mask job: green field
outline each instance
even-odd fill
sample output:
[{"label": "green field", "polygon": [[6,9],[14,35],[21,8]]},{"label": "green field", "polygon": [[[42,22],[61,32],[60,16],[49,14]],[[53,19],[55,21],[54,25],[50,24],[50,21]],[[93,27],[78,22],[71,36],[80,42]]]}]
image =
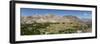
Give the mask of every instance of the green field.
[{"label": "green field", "polygon": [[88,29],[90,33],[91,29],[91,25],[81,24],[76,22],[72,23],[74,22],[66,23],[52,23],[48,22],[44,23],[35,23],[37,22],[30,24],[21,24],[21,35],[41,35],[54,34],[64,34],[73,33],[77,33],[78,30],[82,31],[84,34],[84,32],[88,32]]}]

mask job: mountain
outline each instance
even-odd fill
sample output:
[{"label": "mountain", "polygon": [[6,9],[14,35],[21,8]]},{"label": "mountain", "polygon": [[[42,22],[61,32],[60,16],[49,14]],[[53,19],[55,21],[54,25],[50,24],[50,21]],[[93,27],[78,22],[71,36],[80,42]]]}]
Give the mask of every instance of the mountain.
[{"label": "mountain", "polygon": [[73,22],[77,22],[83,24],[84,22],[83,21],[85,20],[82,20],[75,16],[60,16],[48,14],[49,15],[39,15],[27,16],[21,16],[21,23],[24,24],[25,23],[30,24],[35,22],[39,23],[52,22],[50,23],[62,22],[66,23]]},{"label": "mountain", "polygon": [[60,34],[71,33],[82,33],[83,31],[83,33],[87,32],[91,32],[92,30],[91,26],[92,28],[92,19],[81,19],[76,16],[61,16],[50,14],[46,14],[48,15],[40,15],[26,16],[21,16],[21,30],[22,34],[21,32],[22,35],[27,35],[40,34],[58,34],[62,33]]},{"label": "mountain", "polygon": [[92,23],[92,19],[81,19],[83,22],[88,23]]}]

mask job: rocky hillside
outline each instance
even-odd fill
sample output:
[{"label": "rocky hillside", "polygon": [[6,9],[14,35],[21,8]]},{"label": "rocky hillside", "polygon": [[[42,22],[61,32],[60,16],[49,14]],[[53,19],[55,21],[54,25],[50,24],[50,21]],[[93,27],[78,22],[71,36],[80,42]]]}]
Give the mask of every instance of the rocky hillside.
[{"label": "rocky hillside", "polygon": [[82,23],[84,22],[77,17],[75,16],[59,16],[48,14],[50,15],[39,15],[27,16],[21,16],[21,23],[24,24],[25,23],[30,24],[35,22],[39,23],[52,22],[50,23],[63,22],[65,23],[70,22],[77,22]]},{"label": "rocky hillside", "polygon": [[87,32],[91,32],[92,27],[91,29],[92,25],[91,22],[90,24],[91,20],[87,20],[79,19],[78,17],[74,16],[60,16],[49,14],[47,15],[40,15],[26,16],[21,16],[21,35],[35,35],[40,34],[38,35],[45,34],[63,34],[67,33],[65,34],[70,33],[80,33]]}]

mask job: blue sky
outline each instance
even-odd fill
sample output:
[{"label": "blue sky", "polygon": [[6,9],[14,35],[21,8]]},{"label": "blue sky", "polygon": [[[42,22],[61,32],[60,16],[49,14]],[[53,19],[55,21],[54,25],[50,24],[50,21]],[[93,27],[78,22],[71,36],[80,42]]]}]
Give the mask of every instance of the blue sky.
[{"label": "blue sky", "polygon": [[61,10],[49,9],[42,9],[30,8],[22,8],[20,9],[21,13],[19,13],[23,16],[28,16],[37,15],[41,15],[52,14],[60,16],[68,16],[66,15],[76,16],[80,18],[87,18],[91,19],[92,17],[92,12],[90,11],[85,11],[81,10],[83,11],[79,10]]}]

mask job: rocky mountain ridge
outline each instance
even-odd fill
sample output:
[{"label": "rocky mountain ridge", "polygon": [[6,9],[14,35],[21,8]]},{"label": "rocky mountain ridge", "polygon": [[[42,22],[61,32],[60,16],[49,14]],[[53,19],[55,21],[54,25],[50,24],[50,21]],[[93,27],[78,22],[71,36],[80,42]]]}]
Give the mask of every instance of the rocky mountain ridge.
[{"label": "rocky mountain ridge", "polygon": [[21,23],[24,24],[25,23],[30,24],[35,22],[39,23],[52,22],[50,23],[62,22],[66,22],[64,23],[71,22],[75,22],[84,23],[84,21],[75,16],[60,16],[54,15],[48,14],[50,15],[39,15],[27,16],[21,16]]}]

